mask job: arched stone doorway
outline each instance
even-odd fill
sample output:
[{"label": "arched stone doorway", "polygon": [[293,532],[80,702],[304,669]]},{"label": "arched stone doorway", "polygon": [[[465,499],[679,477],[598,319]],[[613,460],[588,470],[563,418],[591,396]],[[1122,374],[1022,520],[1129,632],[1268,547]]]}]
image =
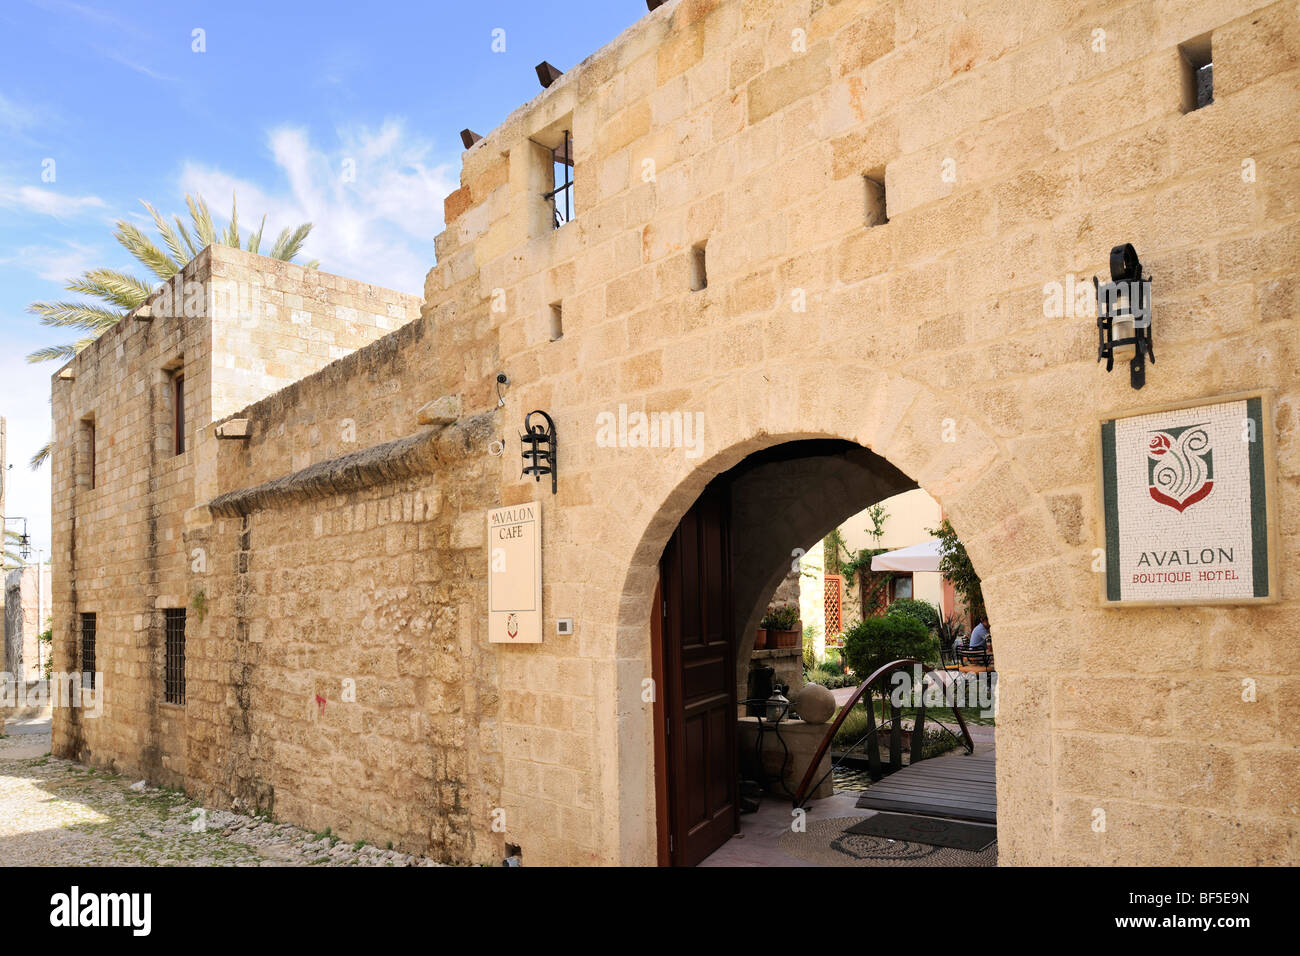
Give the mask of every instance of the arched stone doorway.
[{"label": "arched stone doorway", "polygon": [[[1038,682],[1019,685],[1014,674],[1026,569],[1059,583],[1063,548],[1049,511],[985,425],[972,417],[971,411],[909,379],[888,379],[861,369],[827,368],[827,374],[839,376],[836,389],[802,390],[795,381],[767,380],[765,389],[799,395],[804,407],[790,409],[771,396],[755,397],[754,411],[744,412],[748,388],[712,392],[705,445],[704,457],[646,477],[623,534],[632,531],[636,539],[619,599],[617,649],[620,662],[613,709],[619,722],[619,750],[606,765],[610,787],[619,794],[607,807],[620,843],[617,855],[626,862],[655,863],[659,838],[653,711],[645,701],[646,676],[652,672],[651,606],[655,597],[659,559],[678,523],[710,481],[760,452],[797,442],[847,442],[837,481],[860,488],[841,515],[791,505],[789,527],[807,528],[812,540],[851,513],[897,490],[920,486],[938,500],[959,529],[984,582],[986,604],[995,629],[1008,636],[998,645],[1003,705],[1015,698],[1016,716],[999,735],[999,752],[1013,757],[999,762],[998,785],[1000,806],[1017,809],[1017,824],[1000,839],[1000,859],[1013,862],[1017,854],[1050,838],[1052,819],[1050,784],[1050,701]],[[788,566],[790,545],[776,540],[756,547],[756,564],[766,564],[748,587],[754,595],[764,591]],[[1040,606],[1073,601],[1069,587],[1057,587],[1037,596]],[[780,428],[796,418],[815,427],[793,432]]]},{"label": "arched stone doorway", "polygon": [[[918,486],[911,478],[871,450],[843,439],[795,439],[761,448],[714,478],[689,509],[667,545],[659,569],[660,586],[651,608],[655,684],[663,698],[656,702],[654,724],[658,862],[694,864],[734,834],[735,721],[736,701],[742,698],[756,628],[772,593],[805,548],[866,507]],[[723,662],[735,669],[731,687],[716,673]]]}]

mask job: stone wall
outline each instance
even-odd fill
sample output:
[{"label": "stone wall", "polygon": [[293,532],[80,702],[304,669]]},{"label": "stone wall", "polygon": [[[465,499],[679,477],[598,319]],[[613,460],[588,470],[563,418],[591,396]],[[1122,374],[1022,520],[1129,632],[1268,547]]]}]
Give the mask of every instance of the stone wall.
[{"label": "stone wall", "polygon": [[[353,838],[381,832],[454,859],[488,860],[508,840],[533,863],[654,863],[657,821],[652,713],[642,694],[652,670],[651,605],[663,545],[705,484],[752,454],[796,439],[839,439],[859,446],[942,503],[981,573],[998,648],[1001,863],[1293,863],[1300,859],[1292,802],[1300,777],[1294,710],[1300,647],[1293,639],[1300,549],[1300,334],[1297,330],[1300,38],[1295,3],[1230,0],[1020,4],[783,0],[674,0],[568,73],[468,151],[424,291],[423,318],[275,395],[244,395],[207,412],[251,421],[247,442],[199,443],[192,477],[148,456],[152,365],[188,343],[189,327],[123,325],[73,363],[75,383],[55,382],[56,632],[96,594],[115,631],[118,704],[97,732],[56,721],[56,750],[129,765],[215,795],[274,807]],[[1263,387],[1273,390],[1282,599],[1273,605],[1111,610],[1098,606],[1097,428],[1103,413]],[[1155,364],[1141,393],[1096,366],[1092,316],[1045,317],[1044,284],[1104,274],[1109,247],[1128,240],[1155,276]],[[545,642],[535,646],[485,645],[485,508],[534,500],[544,502]],[[194,585],[181,561],[195,546],[209,549],[207,618],[195,629],[188,751],[157,706],[158,611]],[[75,489],[68,457],[74,425],[96,395],[121,395],[139,421],[109,454],[132,504]],[[698,446],[652,448],[602,442],[597,419],[620,410],[702,415]],[[575,139],[578,218],[555,231],[539,213],[539,148],[568,129]],[[559,495],[520,476],[518,432],[533,408],[553,414],[560,438]],[[765,542],[782,559],[871,501],[810,501]],[[1178,44],[1213,32],[1215,103],[1183,113]],[[423,427],[418,409],[441,395],[460,397],[459,422]],[[785,571],[764,552],[747,587],[769,594]],[[872,215],[870,179],[884,182],[888,222]],[[129,380],[113,356],[119,342],[143,363]],[[357,701],[336,706],[331,694],[356,672]],[[1255,704],[1240,701],[1243,677],[1259,687]],[[574,618],[574,634],[556,636],[555,617]],[[694,287],[701,244],[708,286]]]},{"label": "stone wall", "polygon": [[39,647],[39,635],[45,626],[40,611],[45,610],[44,619],[49,620],[51,612],[51,576],[49,565],[29,566],[11,571],[3,576],[4,596],[4,662],[0,670],[13,675],[19,680],[32,681],[42,679],[42,652]]},{"label": "stone wall", "polygon": [[[417,315],[418,299],[214,244],[201,252],[178,277],[53,376],[55,443],[53,455],[55,670],[79,669],[79,615],[96,614],[96,668],[105,674],[104,716],[92,720],[64,707],[54,711],[54,751],[170,785],[185,785],[191,781],[189,707],[163,702],[164,608],[187,608],[187,655],[202,662],[209,643],[204,570],[215,557],[188,546],[191,522],[208,523],[207,501],[215,492],[217,450],[211,422],[255,397],[260,398],[329,364],[339,349],[354,350]],[[176,454],[175,375],[184,373],[185,447]],[[192,699],[202,699],[205,680],[219,680],[216,672],[197,667],[188,672]],[[92,420],[94,481],[90,478]]]}]

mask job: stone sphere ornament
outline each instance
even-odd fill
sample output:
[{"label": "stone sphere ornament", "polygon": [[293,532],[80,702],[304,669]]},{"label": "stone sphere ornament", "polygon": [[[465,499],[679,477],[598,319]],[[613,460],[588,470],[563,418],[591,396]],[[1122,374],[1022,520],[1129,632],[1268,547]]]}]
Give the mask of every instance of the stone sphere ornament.
[{"label": "stone sphere ornament", "polygon": [[808,683],[797,693],[795,701],[795,711],[808,724],[823,724],[831,718],[836,708],[834,694],[822,684]]}]

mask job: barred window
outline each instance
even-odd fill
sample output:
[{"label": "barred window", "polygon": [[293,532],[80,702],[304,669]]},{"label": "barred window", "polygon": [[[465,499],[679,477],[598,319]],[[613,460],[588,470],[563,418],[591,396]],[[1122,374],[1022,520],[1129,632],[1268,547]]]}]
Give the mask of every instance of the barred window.
[{"label": "barred window", "polygon": [[82,686],[91,689],[95,689],[96,655],[96,615],[92,612],[84,612],[80,614],[81,622],[81,660]]},{"label": "barred window", "polygon": [[165,609],[165,650],[164,701],[173,704],[185,704],[185,637],[186,609],[179,609]]}]

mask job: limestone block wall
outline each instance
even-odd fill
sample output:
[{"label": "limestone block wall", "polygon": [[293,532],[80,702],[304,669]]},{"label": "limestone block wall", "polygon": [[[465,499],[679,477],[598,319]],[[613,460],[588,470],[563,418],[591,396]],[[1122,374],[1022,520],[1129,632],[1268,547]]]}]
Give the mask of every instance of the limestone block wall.
[{"label": "limestone block wall", "polygon": [[[55,670],[78,669],[80,613],[97,615],[97,669],[105,673],[104,716],[91,719],[58,707],[54,713],[54,751],[175,785],[186,783],[189,751],[187,707],[163,702],[163,613],[166,608],[187,608],[187,655],[202,661],[206,640],[206,595],[198,569],[206,566],[208,555],[185,545],[189,523],[208,521],[207,509],[194,510],[215,492],[216,439],[210,426],[214,418],[322,367],[337,357],[334,350],[357,348],[418,315],[418,299],[220,246],[209,246],[147,302],[147,318],[126,317],[53,378],[55,445],[53,457]],[[175,375],[184,373],[185,447],[176,455]],[[212,676],[197,668],[188,678]]]},{"label": "limestone block wall", "polygon": [[213,414],[220,419],[293,383],[410,322],[419,312],[419,299],[408,294],[224,246],[211,246],[212,351],[218,357],[213,370]]},{"label": "limestone block wall", "polygon": [[[197,432],[211,417],[210,327],[204,319],[184,317],[184,300],[163,303],[159,295],[150,303],[155,313],[150,320],[124,319],[53,377],[54,446],[51,457],[53,495],[54,671],[73,672],[80,670],[80,614],[95,613],[97,626],[96,669],[105,674],[103,716],[83,719],[79,711],[56,707],[53,712],[53,752],[128,772],[138,772],[173,786],[183,781],[186,767],[185,708],[163,703],[162,609],[188,607],[191,595],[184,582],[189,560],[180,547],[186,512],[193,504]],[[175,455],[173,368],[180,366],[185,374],[186,452]],[[203,287],[210,275],[211,250],[202,253],[185,268],[180,280]],[[192,299],[191,311],[202,311],[202,297]]]},{"label": "limestone block wall", "polygon": [[[842,437],[873,449],[943,504],[984,576],[1001,669],[999,781],[1002,862],[1283,862],[1298,853],[1287,795],[1297,784],[1297,731],[1284,715],[1300,663],[1286,634],[1295,613],[1296,445],[1297,30],[1296,4],[1194,0],[1174,6],[1133,2],[946,3],[789,0],[681,0],[664,6],[561,79],[468,152],[426,288],[426,309],[475,271],[511,379],[509,423],[536,406],[554,414],[564,450],[559,496],[548,497],[546,616],[575,616],[574,637],[499,651],[504,699],[590,701],[594,749],[529,706],[504,718],[504,803],[528,854],[558,861],[652,862],[655,838],[653,727],[639,690],[651,671],[649,612],[657,559],[674,525],[709,479],[753,452],[791,438]],[[1102,413],[1261,386],[1276,392],[1283,601],[1270,606],[1114,611],[1097,607],[1096,431]],[[1096,366],[1093,315],[1045,315],[1044,284],[1104,274],[1111,245],[1133,241],[1156,282],[1156,364],[1142,393]],[[536,231],[530,141],[546,143],[558,128],[574,132],[578,217],[559,231]],[[702,449],[609,447],[598,442],[597,417],[620,407],[704,414]],[[1184,114],[1179,43],[1213,33],[1214,104]],[[507,503],[534,499],[509,449],[498,477]],[[484,367],[448,368],[481,408],[494,398]],[[1269,689],[1260,707],[1238,702],[1246,670]],[[596,802],[550,800],[548,775]],[[708,287],[694,292],[691,269],[703,244]],[[1110,830],[1095,832],[1095,808],[1107,808]],[[887,223],[871,200],[883,182]]]},{"label": "limestone block wall", "polygon": [[417,411],[434,397],[434,356],[442,353],[433,319],[423,319],[237,414],[250,420],[250,439],[222,444],[219,471],[223,493],[215,499],[210,524],[192,526],[186,545],[200,542],[217,558],[204,578],[210,609],[202,691],[190,708],[192,744],[206,755],[191,773],[191,784],[211,799],[258,807],[318,829],[329,825],[346,839],[384,842],[462,862],[496,862],[504,852],[504,837],[492,831],[492,811],[500,805],[499,688],[481,614],[487,591],[480,564],[484,509],[497,503],[484,475],[497,425],[491,413],[442,428],[420,427]]},{"label": "limestone block wall", "polygon": [[[56,382],[56,627],[67,655],[71,611],[93,598],[113,612],[127,700],[100,731],[56,729],[56,748],[172,773],[197,791],[280,810],[357,838],[384,832],[455,859],[488,860],[503,841],[522,846],[525,863],[654,863],[657,843],[653,714],[642,693],[652,671],[651,606],[663,544],[707,482],[752,454],[792,440],[838,438],[869,450],[942,503],[982,575],[999,661],[998,773],[1001,863],[1296,863],[1300,738],[1294,720],[1300,649],[1293,636],[1300,582],[1300,333],[1297,329],[1300,33],[1294,1],[930,3],[913,0],[672,0],[573,69],[468,151],[424,291],[421,319],[239,412],[255,429],[247,441],[200,445],[196,477],[123,457],[149,442],[147,422],[108,451],[116,476],[140,476],[135,511],[75,487],[68,443],[78,418],[115,388],[153,394],[111,361],[119,342],[151,363],[191,342],[187,328],[117,329],[74,363],[75,382]],[[1273,390],[1281,596],[1273,605],[1110,610],[1097,606],[1096,429],[1103,413],[1264,387]],[[1133,241],[1155,280],[1155,364],[1141,393],[1096,366],[1093,315],[1045,315],[1044,285],[1103,275],[1110,246]],[[544,644],[484,645],[485,508],[534,500],[544,503]],[[208,547],[207,616],[195,634],[186,764],[147,692],[155,610],[195,585],[179,548]],[[559,492],[520,477],[518,433],[534,408],[552,413],[560,436]],[[549,145],[567,130],[574,136],[577,218],[553,231],[539,195]],[[656,447],[609,439],[599,422],[622,411],[690,414],[694,439]],[[1179,44],[1211,33],[1215,103],[1185,114]],[[421,426],[417,409],[440,395],[459,395],[464,413],[454,426]],[[818,535],[868,502],[856,500],[799,516]],[[776,554],[808,543],[779,521],[768,544]],[[357,701],[336,705],[331,693],[357,670]],[[574,618],[573,635],[555,635],[554,618]],[[1240,699],[1244,677],[1259,688],[1253,704]]]}]

